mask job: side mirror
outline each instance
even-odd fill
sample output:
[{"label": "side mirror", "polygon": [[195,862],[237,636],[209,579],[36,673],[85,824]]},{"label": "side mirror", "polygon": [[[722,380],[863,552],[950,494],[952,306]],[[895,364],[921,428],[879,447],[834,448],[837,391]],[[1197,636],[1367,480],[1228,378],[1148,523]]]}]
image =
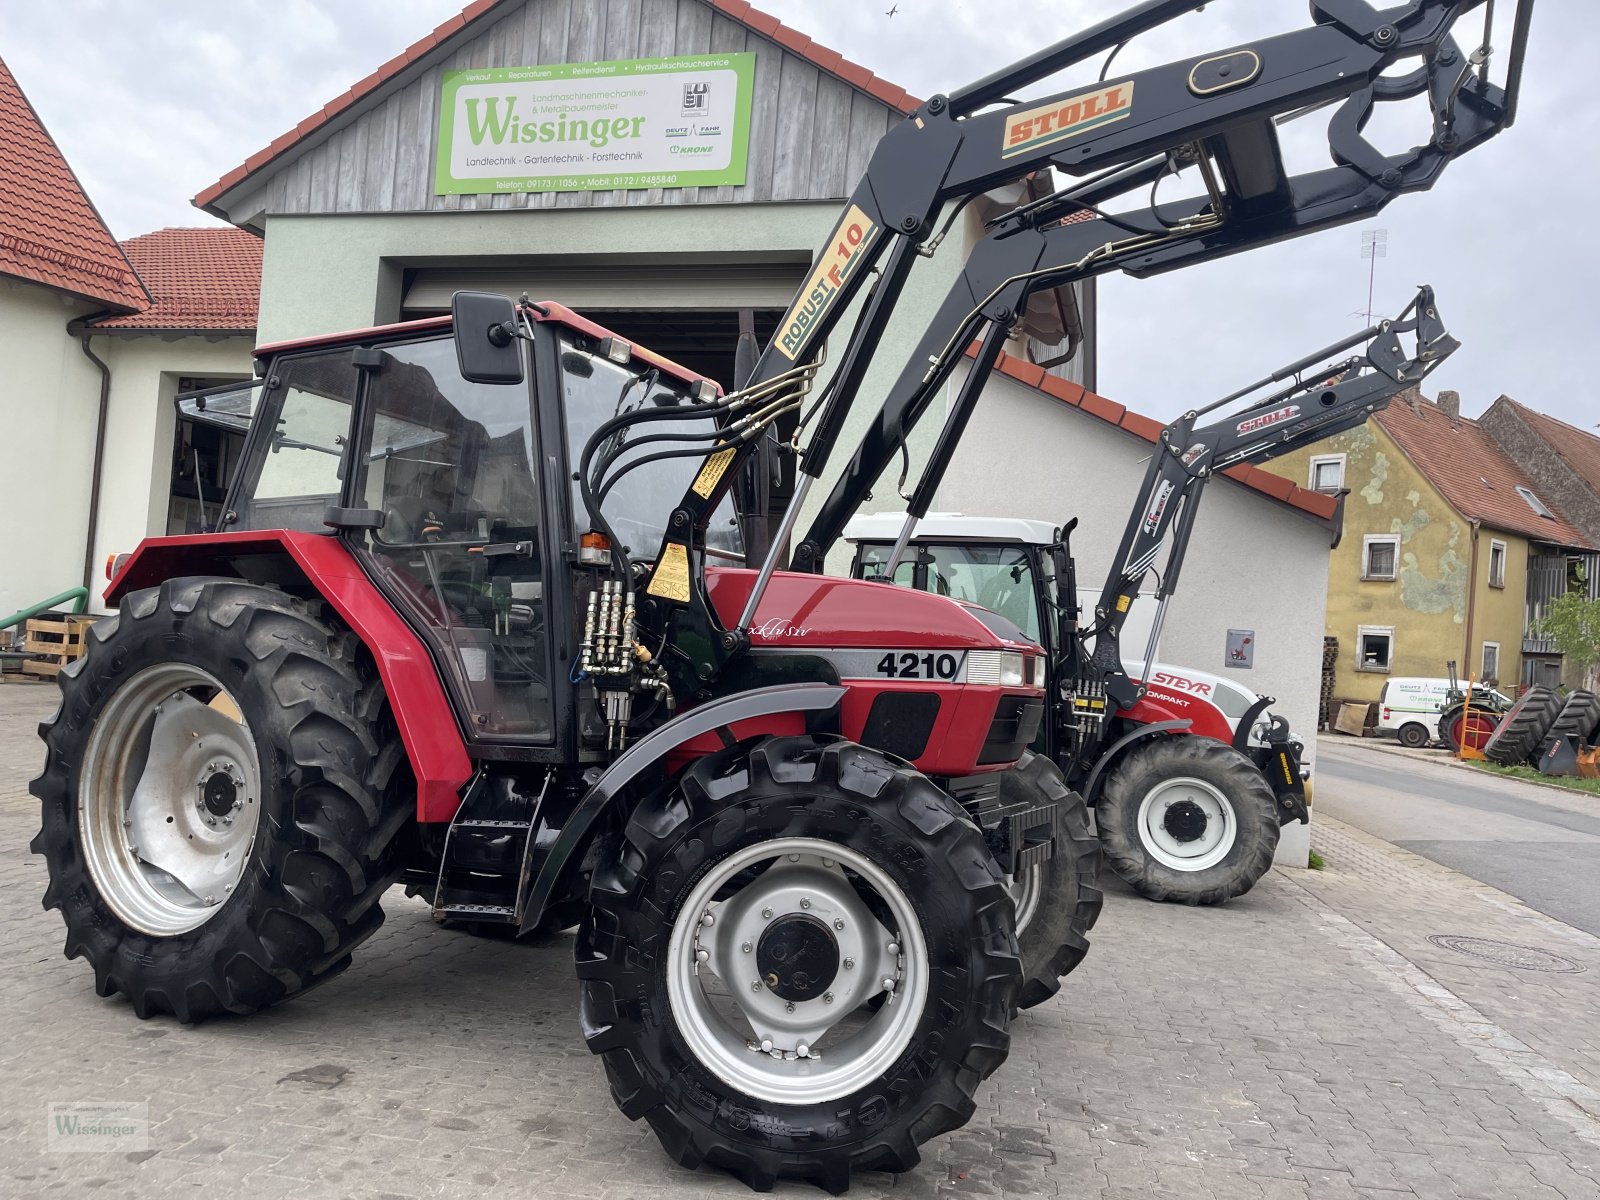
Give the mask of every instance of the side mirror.
[{"label": "side mirror", "polygon": [[517,336],[518,318],[515,304],[509,298],[493,293],[459,291],[453,295],[452,314],[459,369],[463,378],[472,382],[494,384],[518,384],[524,379],[522,355]]}]

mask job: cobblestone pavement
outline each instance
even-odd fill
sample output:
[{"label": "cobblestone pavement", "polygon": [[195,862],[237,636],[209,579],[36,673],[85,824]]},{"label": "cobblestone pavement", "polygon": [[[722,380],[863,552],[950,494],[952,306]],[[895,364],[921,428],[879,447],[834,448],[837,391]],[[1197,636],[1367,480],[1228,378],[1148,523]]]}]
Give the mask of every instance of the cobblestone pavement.
[{"label": "cobblestone pavement", "polygon": [[[1056,1000],[1014,1022],[1011,1060],[980,1090],[977,1115],[965,1129],[928,1145],[916,1172],[863,1178],[851,1195],[901,1197],[1320,1198],[1421,1196],[1569,1200],[1600,1196],[1599,942],[1529,910],[1504,895],[1354,831],[1328,823],[1315,834],[1326,872],[1274,872],[1246,898],[1210,911],[1151,904],[1113,887],[1089,959]],[[647,1130],[620,1117],[577,1033],[568,937],[521,945],[483,941],[434,927],[423,905],[394,896],[388,921],[347,973],[320,990],[266,1013],[185,1028],[166,1018],[140,1023],[122,1001],[95,998],[85,964],[62,959],[60,918],[39,908],[45,870],[25,849],[38,820],[25,786],[39,759],[30,728],[51,705],[44,687],[0,686],[0,882],[8,969],[0,979],[7,1034],[0,1051],[0,1194],[176,1196],[566,1196],[608,1199],[747,1194],[727,1177],[673,1167]],[[147,1151],[63,1154],[45,1151],[47,1102],[147,1101],[152,1130]],[[1506,968],[1429,943],[1430,933],[1497,939],[1551,950],[1584,972],[1559,975]]]}]

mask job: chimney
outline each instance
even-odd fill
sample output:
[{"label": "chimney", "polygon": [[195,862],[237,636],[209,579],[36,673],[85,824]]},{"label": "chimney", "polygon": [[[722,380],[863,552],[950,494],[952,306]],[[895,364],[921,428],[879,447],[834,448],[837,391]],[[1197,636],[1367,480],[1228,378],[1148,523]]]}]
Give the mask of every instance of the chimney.
[{"label": "chimney", "polygon": [[1458,392],[1453,390],[1442,390],[1438,393],[1436,403],[1440,410],[1454,423],[1460,419],[1460,397]]}]

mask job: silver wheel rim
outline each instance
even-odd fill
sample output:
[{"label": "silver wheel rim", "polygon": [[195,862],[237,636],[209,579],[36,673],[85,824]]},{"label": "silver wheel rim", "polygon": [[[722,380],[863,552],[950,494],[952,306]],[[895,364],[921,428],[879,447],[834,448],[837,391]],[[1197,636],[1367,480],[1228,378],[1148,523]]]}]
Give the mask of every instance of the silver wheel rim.
[{"label": "silver wheel rim", "polygon": [[[1137,819],[1139,835],[1146,851],[1161,864],[1175,870],[1189,872],[1205,870],[1222,861],[1232,849],[1237,836],[1237,821],[1232,804],[1223,792],[1207,781],[1191,777],[1178,777],[1161,782],[1148,792],[1141,803]],[[1205,827],[1198,837],[1186,841],[1180,840],[1167,827],[1168,809],[1180,803],[1194,804],[1205,817]]]},{"label": "silver wheel rim", "polygon": [[[929,979],[925,939],[914,908],[900,887],[875,863],[847,846],[813,838],[777,838],[745,847],[717,863],[695,886],[676,916],[668,945],[667,998],[678,1029],[696,1059],[723,1083],[764,1101],[793,1105],[831,1101],[857,1091],[882,1075],[909,1045],[928,999]],[[840,964],[824,996],[796,1002],[783,1000],[759,975],[755,949],[765,928],[781,917],[805,914],[833,931]],[[890,925],[878,920],[860,891],[871,892]],[[752,867],[760,873],[730,893],[736,877]],[[886,1001],[873,1013],[866,1003],[882,993]]]},{"label": "silver wheel rim", "polygon": [[212,674],[186,663],[168,663],[142,670],[117,689],[97,718],[83,755],[78,792],[79,837],[89,873],[106,904],[130,927],[155,936],[189,933],[213,917],[235,889],[246,868],[259,825],[261,788],[255,743],[232,695]]},{"label": "silver wheel rim", "polygon": [[1021,937],[1035,916],[1042,895],[1044,867],[1040,864],[1028,868],[1019,876],[1007,876],[1007,885],[1015,907],[1015,932],[1017,937]]}]

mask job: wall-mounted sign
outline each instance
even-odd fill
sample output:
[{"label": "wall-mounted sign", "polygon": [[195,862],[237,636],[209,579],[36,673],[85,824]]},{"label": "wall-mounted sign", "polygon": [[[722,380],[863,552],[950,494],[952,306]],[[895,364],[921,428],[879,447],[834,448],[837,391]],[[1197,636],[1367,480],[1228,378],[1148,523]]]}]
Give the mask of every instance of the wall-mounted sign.
[{"label": "wall-mounted sign", "polygon": [[445,72],[442,83],[435,190],[439,194],[633,189],[743,184],[745,180],[755,53],[745,53]]},{"label": "wall-mounted sign", "polygon": [[1225,668],[1253,669],[1253,659],[1255,640],[1255,630],[1228,629],[1226,639]]}]

